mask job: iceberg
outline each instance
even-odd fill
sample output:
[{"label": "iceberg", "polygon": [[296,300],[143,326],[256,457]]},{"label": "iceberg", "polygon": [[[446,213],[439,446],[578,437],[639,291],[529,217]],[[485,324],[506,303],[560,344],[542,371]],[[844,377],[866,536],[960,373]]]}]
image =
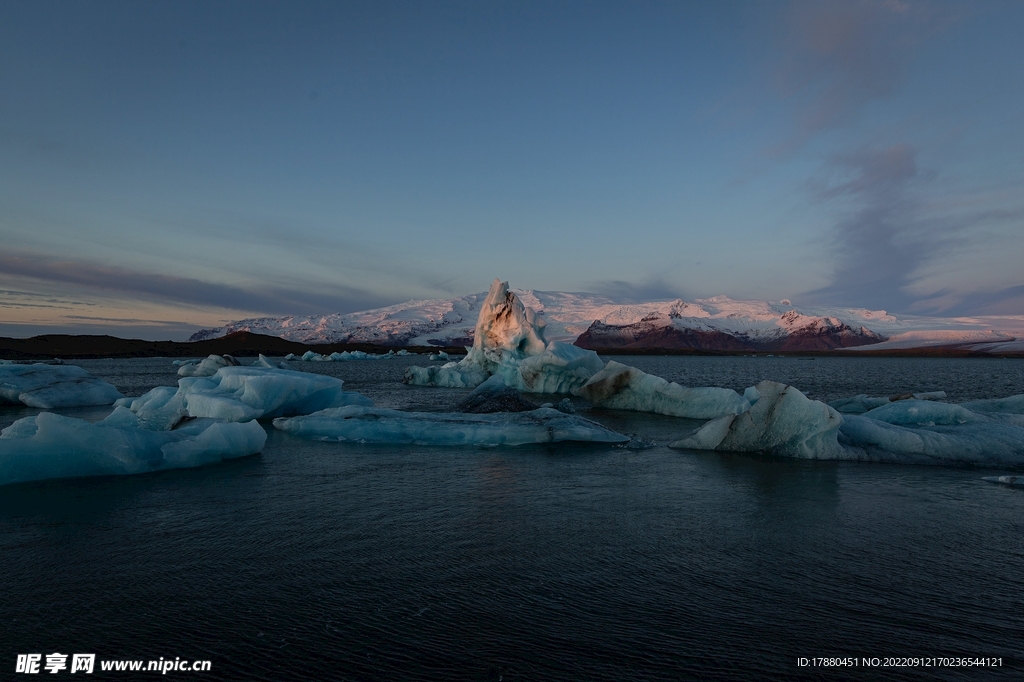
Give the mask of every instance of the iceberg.
[{"label": "iceberg", "polygon": [[961,406],[974,412],[986,413],[989,414],[993,413],[1015,415],[1024,415],[1024,393],[1004,398],[969,401],[961,404]]},{"label": "iceberg", "polygon": [[605,443],[627,443],[631,438],[609,430],[597,423],[549,408],[541,408],[528,412],[487,414],[403,412],[389,409],[350,406],[322,411],[306,416],[274,420],[274,427],[294,435],[313,440],[381,444],[406,444],[444,446],[510,446],[571,441]]},{"label": "iceberg", "polygon": [[740,452],[760,452],[789,457],[919,464],[947,464],[964,463],[982,466],[1024,466],[1024,419],[1014,414],[985,414],[969,410],[965,406],[911,399],[889,402],[859,415],[851,414],[841,415],[828,405],[807,398],[795,388],[766,380],[755,387],[759,397],[749,411],[737,416],[727,416],[712,420],[688,436],[669,445],[675,448]]},{"label": "iceberg", "polygon": [[137,398],[125,398],[116,402],[136,414],[141,425],[148,429],[169,430],[186,418],[210,418],[234,422],[263,418],[307,414],[328,408],[350,405],[371,406],[373,401],[357,393],[343,391],[343,380],[323,375],[253,366],[249,367],[224,367],[211,377],[188,377],[179,380],[178,387],[157,387]]},{"label": "iceberg", "polygon": [[28,365],[16,364],[3,364],[0,368],[0,404],[7,403],[22,404],[29,407],[48,409],[71,407],[109,405],[122,397],[121,393],[112,385],[93,376],[82,368],[71,365],[53,365],[37,363]]},{"label": "iceberg", "polygon": [[941,403],[924,400],[905,400],[900,402],[889,403],[865,412],[862,416],[893,425],[910,426],[958,425],[990,420],[967,409],[960,405]]},{"label": "iceberg", "polygon": [[404,380],[407,384],[452,387],[476,387],[492,375],[500,374],[506,385],[525,392],[540,393],[569,393],[579,387],[605,366],[596,353],[562,342],[547,342],[544,337],[545,321],[532,308],[526,307],[516,295],[508,290],[508,283],[495,279],[481,305],[475,329],[473,346],[461,361],[448,363],[440,367],[408,367]]},{"label": "iceberg", "polygon": [[435,354],[430,354],[428,359],[431,361],[443,361],[447,362],[451,360],[447,352],[441,351]]},{"label": "iceberg", "polygon": [[892,424],[871,418],[867,415],[847,415],[844,419],[838,438],[845,447],[845,459],[918,464],[946,464],[961,463],[992,467],[1024,465],[1024,427],[982,419],[962,424],[948,424],[924,425],[916,427]]},{"label": "iceberg", "polygon": [[729,415],[738,415],[751,409],[751,401],[730,389],[714,387],[687,388],[629,366],[610,360],[603,370],[596,373],[575,393],[599,407],[640,411],[693,419],[712,419]]},{"label": "iceberg", "polygon": [[262,354],[259,354],[257,360],[253,366],[274,369],[279,369],[290,370],[293,368],[285,362],[281,361],[275,361],[268,358]]},{"label": "iceberg", "polygon": [[989,482],[1013,486],[1024,486],[1024,476],[999,476],[997,477],[984,477],[981,479]]},{"label": "iceberg", "polygon": [[386,359],[402,355],[409,355],[411,354],[403,349],[397,353],[392,351],[382,354],[367,353],[359,350],[334,352],[329,355],[323,355],[310,350],[305,353],[300,357],[291,354],[285,359],[295,359],[304,361],[321,362],[335,362],[359,360],[373,360]]},{"label": "iceberg", "polygon": [[480,414],[502,412],[522,412],[535,410],[537,406],[524,399],[520,391],[506,386],[500,376],[493,375],[481,384],[468,396],[457,404],[456,408],[457,412]]},{"label": "iceberg", "polygon": [[179,368],[178,375],[182,377],[204,377],[213,376],[220,368],[231,366],[237,366],[239,363],[231,355],[218,355],[212,354],[198,363],[182,364]]},{"label": "iceberg", "polygon": [[119,406],[104,421],[94,423],[46,412],[19,420],[0,432],[0,485],[54,478],[143,473],[165,469],[194,467],[260,452],[265,444],[266,432],[257,422],[225,423],[202,420],[191,422],[176,430],[159,432],[140,428],[137,418],[125,408]]},{"label": "iceberg", "polygon": [[738,452],[761,452],[778,455],[814,459],[843,459],[845,452],[838,442],[837,433],[844,419],[834,409],[820,402],[811,400],[794,387],[771,381],[762,381],[755,387],[759,397],[750,409],[740,414],[729,414],[712,420],[687,437],[669,444],[673,448]]},{"label": "iceberg", "polygon": [[942,400],[947,397],[945,391],[912,393],[889,397],[870,397],[865,394],[840,399],[829,402],[828,405],[837,411],[844,414],[862,414],[870,410],[892,403],[909,399],[916,400]]}]

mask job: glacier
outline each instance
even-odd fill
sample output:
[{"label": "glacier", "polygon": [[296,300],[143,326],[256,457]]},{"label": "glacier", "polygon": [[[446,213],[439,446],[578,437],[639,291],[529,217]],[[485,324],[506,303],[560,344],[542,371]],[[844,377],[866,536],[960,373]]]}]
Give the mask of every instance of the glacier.
[{"label": "glacier", "polygon": [[409,367],[405,379],[408,384],[453,387],[476,387],[492,375],[500,375],[506,385],[525,392],[540,393],[568,393],[581,386],[605,365],[595,353],[560,341],[545,340],[545,320],[531,308],[526,306],[508,287],[508,283],[495,279],[481,305],[475,329],[473,345],[461,361],[447,363],[440,367]]},{"label": "glacier", "polygon": [[188,377],[179,379],[178,387],[157,387],[137,398],[122,398],[116,405],[126,407],[136,414],[142,427],[157,430],[170,430],[186,418],[210,418],[233,422],[310,413],[328,408],[349,405],[371,406],[373,401],[357,393],[343,391],[343,380],[327,376],[281,369],[251,366],[247,367],[223,367],[210,377]]},{"label": "glacier", "polygon": [[231,424],[198,419],[172,431],[153,431],[140,427],[137,417],[124,407],[117,407],[104,421],[94,423],[46,412],[18,420],[0,432],[0,485],[46,479],[105,475],[145,473],[165,469],[194,467],[260,452],[265,444],[266,432],[256,421]]},{"label": "glacier", "polygon": [[640,411],[693,419],[712,419],[728,415],[737,415],[751,409],[751,402],[731,389],[713,387],[687,388],[629,366],[610,360],[603,369],[592,376],[575,394],[586,399],[596,406],[607,408]]},{"label": "glacier", "polygon": [[393,444],[448,446],[511,446],[571,441],[605,443],[627,443],[631,438],[612,431],[594,422],[550,408],[539,408],[528,412],[483,414],[407,412],[388,409],[351,406],[321,411],[307,416],[274,419],[274,427],[294,435],[314,440],[379,444]]},{"label": "glacier", "polygon": [[5,364],[0,365],[0,404],[11,403],[44,409],[52,409],[70,407],[109,405],[123,397],[114,386],[95,377],[85,370],[74,365],[24,364]]}]

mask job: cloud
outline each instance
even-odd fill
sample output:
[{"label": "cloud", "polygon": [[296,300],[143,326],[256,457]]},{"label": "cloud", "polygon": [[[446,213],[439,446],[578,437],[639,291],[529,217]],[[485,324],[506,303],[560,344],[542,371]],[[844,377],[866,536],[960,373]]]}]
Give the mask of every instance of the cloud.
[{"label": "cloud", "polygon": [[810,298],[848,305],[907,309],[913,300],[903,291],[915,271],[931,257],[942,244],[931,235],[917,236],[909,227],[914,221],[916,204],[907,191],[919,174],[915,150],[909,145],[901,144],[886,148],[866,150],[834,157],[831,166],[832,174],[842,178],[838,183],[822,183],[815,192],[819,200],[848,202],[849,215],[838,222],[832,235],[837,264],[831,284],[808,294]]},{"label": "cloud", "polygon": [[193,306],[228,309],[266,314],[310,314],[355,311],[392,303],[361,289],[337,285],[318,285],[305,289],[268,286],[239,286],[161,274],[144,272],[71,260],[59,260],[31,254],[13,255],[0,253],[0,275],[16,276],[118,294],[129,300],[158,300]]},{"label": "cloud", "polygon": [[815,198],[833,204],[842,214],[829,235],[836,264],[831,283],[805,296],[824,303],[919,312],[951,312],[955,309],[975,314],[981,309],[993,311],[1006,309],[1006,302],[1020,297],[1018,286],[984,294],[970,294],[943,288],[937,291],[915,292],[913,286],[925,267],[982,239],[972,230],[979,225],[1021,218],[1020,209],[989,207],[931,214],[917,197],[936,176],[919,168],[916,149],[905,143],[883,148],[867,148],[833,157],[828,165],[828,180],[811,183]]},{"label": "cloud", "polygon": [[901,2],[896,0],[829,0],[810,2],[795,2],[791,7],[787,30],[783,31],[783,55],[776,73],[776,84],[782,93],[797,106],[797,129],[788,140],[771,150],[772,155],[784,154],[799,148],[811,137],[821,132],[848,124],[871,102],[894,95],[903,86],[906,73],[919,45],[926,39],[944,30],[955,18],[948,12],[939,12],[933,4]]}]

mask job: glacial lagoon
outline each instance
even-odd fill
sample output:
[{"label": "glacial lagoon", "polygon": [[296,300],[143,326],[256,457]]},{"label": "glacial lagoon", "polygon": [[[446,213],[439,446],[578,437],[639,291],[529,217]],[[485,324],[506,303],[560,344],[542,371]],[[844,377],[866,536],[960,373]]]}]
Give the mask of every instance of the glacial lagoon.
[{"label": "glacial lagoon", "polygon": [[[40,481],[0,488],[0,619],[8,652],[94,652],[101,658],[186,657],[214,662],[205,679],[479,679],[483,680],[764,679],[1017,679],[1024,661],[1024,489],[989,483],[982,478],[1020,472],[1003,469],[812,461],[667,448],[702,422],[635,412],[587,409],[578,401],[581,415],[635,439],[628,444],[565,444],[494,448],[393,446],[305,441],[264,424],[268,438],[261,454],[205,467],[127,476]],[[767,378],[794,385],[814,400],[944,390],[952,403],[1024,393],[1024,360],[643,356],[615,359],[683,385],[743,389]],[[296,368],[338,377],[382,408],[447,412],[470,390],[406,386],[401,377],[423,357],[398,357],[376,362],[293,363]],[[1002,656],[1003,668],[816,671],[797,667],[798,657]],[[74,362],[130,397],[177,381],[177,368],[166,358]],[[54,409],[59,413],[97,422],[111,412],[110,407]],[[39,409],[2,407],[0,429]]]}]

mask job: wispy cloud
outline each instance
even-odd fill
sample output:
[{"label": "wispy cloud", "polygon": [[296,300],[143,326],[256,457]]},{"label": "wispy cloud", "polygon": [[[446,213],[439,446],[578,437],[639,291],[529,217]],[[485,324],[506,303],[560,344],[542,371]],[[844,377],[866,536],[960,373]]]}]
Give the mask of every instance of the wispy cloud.
[{"label": "wispy cloud", "polygon": [[239,286],[70,260],[59,260],[33,254],[0,254],[0,275],[21,277],[122,295],[129,299],[157,300],[193,306],[214,307],[265,314],[311,314],[360,310],[390,303],[371,293],[357,288],[335,285],[306,289],[275,286]]},{"label": "wispy cloud", "polygon": [[794,2],[791,6],[787,30],[782,33],[784,55],[776,72],[776,83],[781,92],[797,106],[796,127],[789,138],[769,151],[772,156],[787,153],[800,147],[816,134],[848,124],[871,102],[893,95],[902,87],[909,66],[918,46],[927,38],[938,34],[956,19],[950,12],[938,10],[934,4],[896,0],[827,0],[811,2]]},{"label": "wispy cloud", "polygon": [[936,216],[927,211],[919,197],[935,178],[935,173],[919,168],[916,149],[907,143],[881,148],[869,148],[832,157],[827,167],[827,179],[812,183],[812,191],[818,200],[829,202],[841,215],[828,237],[836,263],[831,283],[806,295],[823,302],[905,311],[950,313],[954,310],[974,314],[983,309],[995,314],[1005,312],[1003,303],[1020,297],[1019,286],[983,294],[956,292],[948,288],[923,293],[912,288],[925,267],[949,257],[979,238],[973,228],[988,223],[1022,218],[1019,208],[977,207]]},{"label": "wispy cloud", "polygon": [[831,284],[809,294],[813,298],[849,305],[908,308],[912,300],[903,290],[913,274],[941,245],[933,238],[920,238],[908,228],[913,223],[916,204],[907,191],[919,174],[915,150],[909,145],[901,144],[882,149],[869,149],[833,158],[830,167],[831,174],[840,177],[839,181],[819,184],[815,192],[820,200],[845,202],[849,214],[838,222],[832,237],[837,266]]}]

